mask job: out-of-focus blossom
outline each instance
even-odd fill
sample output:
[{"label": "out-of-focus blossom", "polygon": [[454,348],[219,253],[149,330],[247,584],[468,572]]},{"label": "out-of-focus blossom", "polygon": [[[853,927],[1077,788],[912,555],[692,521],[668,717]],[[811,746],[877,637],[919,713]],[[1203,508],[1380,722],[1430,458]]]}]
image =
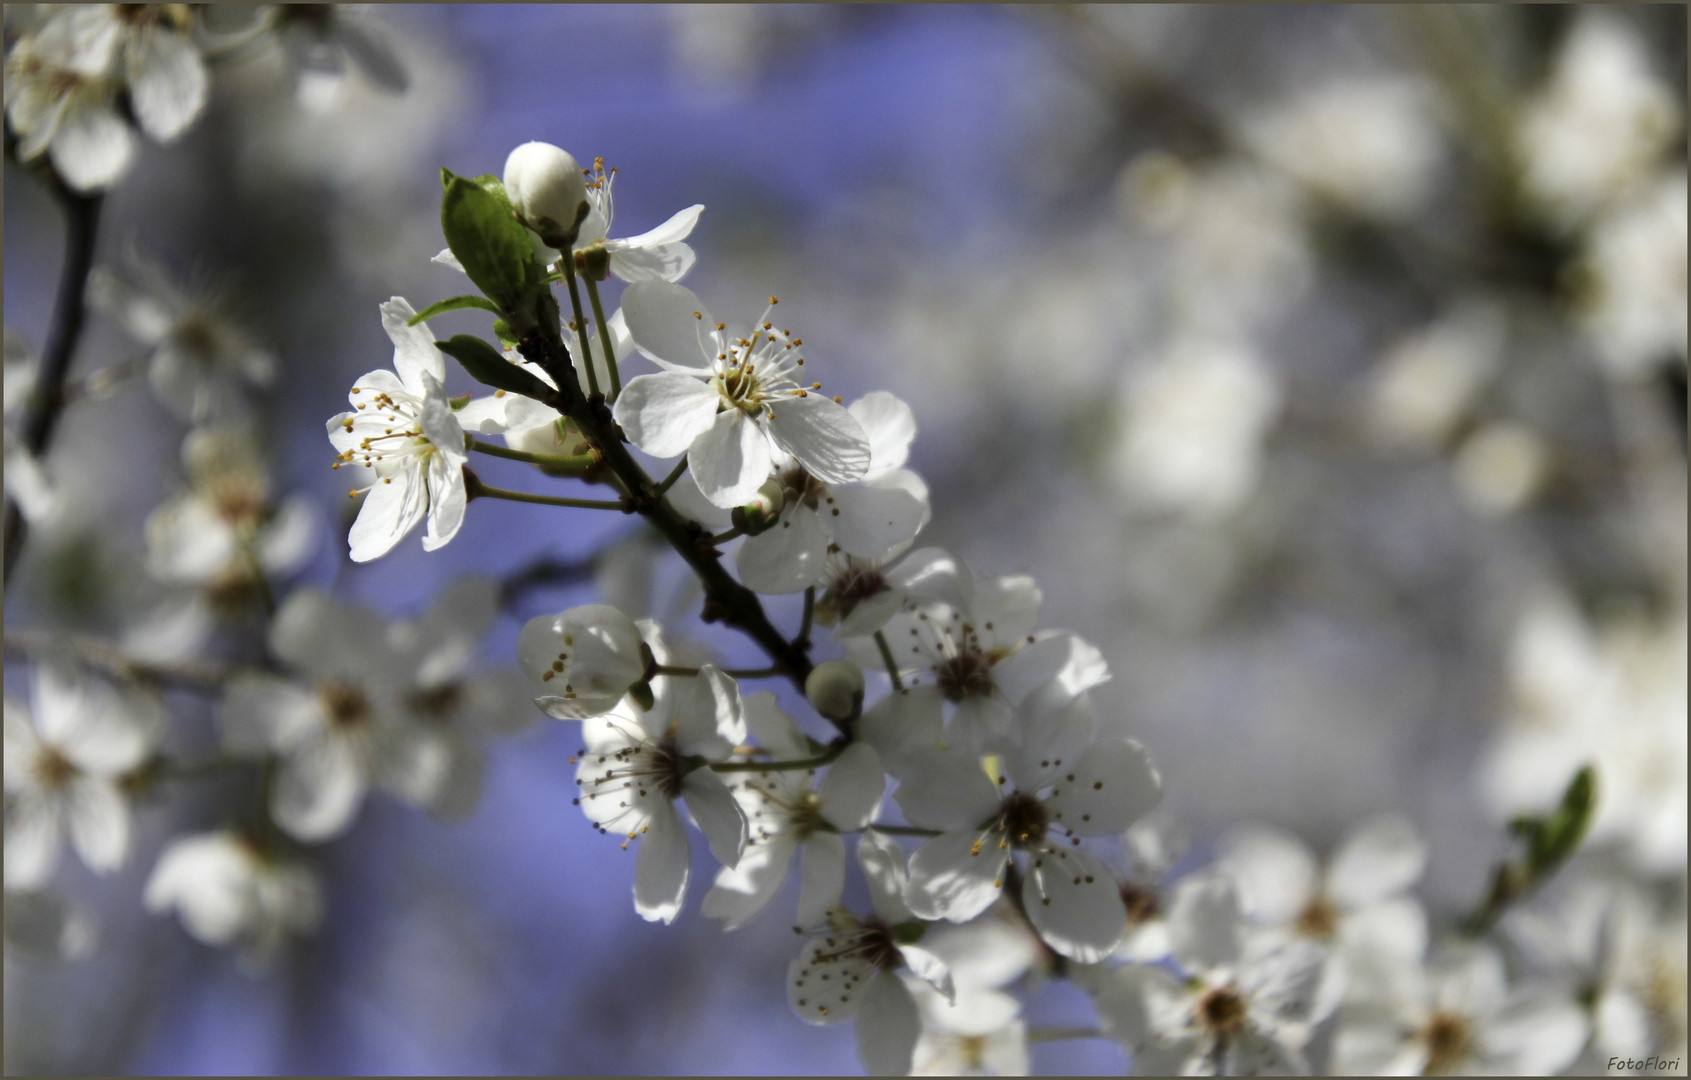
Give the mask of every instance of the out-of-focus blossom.
[{"label": "out-of-focus blossom", "polygon": [[48,890],[17,892],[7,890],[4,905],[4,941],[8,958],[19,955],[49,962],[78,960],[90,953],[97,943],[97,928],[88,913],[59,894]]},{"label": "out-of-focus blossom", "polygon": [[1247,139],[1259,154],[1324,197],[1351,211],[1385,219],[1401,219],[1414,213],[1427,199],[1444,153],[1430,87],[1416,78],[1368,78],[1336,82],[1300,92],[1288,102],[1245,121]]},{"label": "out-of-focus blossom", "polygon": [[1120,405],[1118,435],[1107,463],[1108,474],[1128,499],[1210,521],[1239,507],[1255,488],[1264,436],[1280,409],[1280,395],[1272,374],[1244,342],[1187,338],[1175,342],[1161,360],[1129,381]]},{"label": "out-of-focus blossom", "polygon": [[1587,239],[1583,262],[1589,278],[1589,291],[1581,301],[1583,323],[1608,374],[1624,381],[1646,377],[1662,364],[1684,363],[1687,351],[1687,173],[1681,170],[1663,175],[1597,219]]},{"label": "out-of-focus blossom", "polygon": [[1503,516],[1521,509],[1539,489],[1549,470],[1549,453],[1542,439],[1527,425],[1512,420],[1498,420],[1484,426],[1467,438],[1456,454],[1454,465],[1458,491],[1474,509],[1488,516]]},{"label": "out-of-focus blossom", "polygon": [[239,946],[243,966],[255,973],[262,971],[288,937],[311,933],[321,918],[320,888],[315,874],[306,865],[262,848],[248,836],[228,830],[177,837],[161,853],[146,886],[142,902],[154,914],[176,910],[187,932],[209,946]]},{"label": "out-of-focus blossom", "polygon": [[257,344],[228,311],[225,297],[211,291],[195,291],[179,287],[162,268],[150,265],[131,254],[131,272],[127,278],[98,267],[89,277],[88,302],[110,314],[126,331],[148,349],[148,379],[156,397],[175,417],[195,423],[241,416],[247,411],[243,392],[249,387],[268,387],[274,380],[277,365],[273,353]]},{"label": "out-of-focus blossom", "polygon": [[14,429],[14,424],[30,403],[36,382],[37,359],[22,335],[8,326],[4,328],[4,484],[7,497],[15,501],[25,519],[33,524],[46,520],[55,506],[54,487],[41,463],[28,449],[22,433]]},{"label": "out-of-focus blossom", "polygon": [[98,873],[110,873],[122,865],[129,846],[129,809],[123,780],[144,763],[160,737],[164,717],[156,702],[137,691],[124,691],[48,662],[36,667],[34,710],[7,695],[4,705],[4,770],[5,810],[4,877],[6,890],[39,889],[52,876],[65,835],[84,862]]},{"label": "out-of-focus blossom", "polygon": [[1382,357],[1370,387],[1371,423],[1384,443],[1416,449],[1432,449],[1440,446],[1485,388],[1497,368],[1505,342],[1505,313],[1498,305],[1477,303],[1454,312],[1397,343]]},{"label": "out-of-focus blossom", "polygon": [[1557,59],[1549,84],[1525,108],[1518,132],[1526,189],[1558,226],[1570,227],[1641,180],[1683,127],[1672,91],[1652,74],[1647,44],[1623,16],[1598,9],[1582,9]]}]

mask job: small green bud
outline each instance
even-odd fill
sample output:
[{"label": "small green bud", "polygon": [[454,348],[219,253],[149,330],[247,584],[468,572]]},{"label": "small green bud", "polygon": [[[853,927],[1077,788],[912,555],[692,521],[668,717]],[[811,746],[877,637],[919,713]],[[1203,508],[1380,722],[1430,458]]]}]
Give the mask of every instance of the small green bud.
[{"label": "small green bud", "polygon": [[449,398],[448,401],[450,406],[453,411],[457,411],[461,410],[468,405],[472,397],[471,393],[468,392],[459,397]]},{"label": "small green bud", "polygon": [[583,277],[596,281],[604,281],[610,273],[608,252],[602,243],[596,243],[589,247],[575,252],[575,266]]},{"label": "small green bud", "polygon": [[580,224],[590,210],[583,173],[574,158],[561,148],[543,142],[528,142],[514,149],[507,158],[503,178],[505,192],[520,221],[534,231],[550,247],[562,249],[574,243]]},{"label": "small green bud", "polygon": [[774,527],[778,522],[785,503],[785,496],[781,484],[773,478],[762,483],[752,503],[732,509],[730,517],[732,524],[746,535],[753,536],[758,535]]},{"label": "small green bud", "polygon": [[649,710],[653,708],[655,701],[654,693],[649,682],[640,682],[631,686],[628,692],[642,710]]},{"label": "small green bud", "polygon": [[895,941],[902,945],[909,945],[920,941],[925,934],[927,924],[918,920],[911,920],[897,925],[892,928]]},{"label": "small green bud", "polygon": [[816,666],[806,680],[805,688],[808,699],[819,715],[830,720],[844,722],[855,719],[861,712],[865,687],[863,674],[858,666],[846,660],[830,660]]}]

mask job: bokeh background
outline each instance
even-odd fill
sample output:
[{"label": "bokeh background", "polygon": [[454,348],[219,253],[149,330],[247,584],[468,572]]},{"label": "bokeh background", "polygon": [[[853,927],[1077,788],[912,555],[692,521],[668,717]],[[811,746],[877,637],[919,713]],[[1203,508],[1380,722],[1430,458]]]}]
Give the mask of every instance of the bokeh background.
[{"label": "bokeh background", "polygon": [[[1096,695],[1107,722],[1145,742],[1164,773],[1170,814],[1200,853],[1231,823],[1257,818],[1295,829],[1322,850],[1361,815],[1404,811],[1430,839],[1429,908],[1447,920],[1478,897],[1509,811],[1550,796],[1498,773],[1495,750],[1539,684],[1519,641],[1534,612],[1550,611],[1599,654],[1618,627],[1644,641],[1656,774],[1605,777],[1644,801],[1668,839],[1639,840],[1630,817],[1599,834],[1599,851],[1675,882],[1684,876],[1686,245],[1684,7],[1423,7],[384,6],[363,16],[408,72],[398,95],[361,77],[298,94],[277,55],[262,52],[216,68],[210,110],[177,146],[149,145],[109,198],[98,260],[120,269],[130,248],[182,278],[227,288],[284,371],[260,418],[280,484],[317,500],[323,539],[300,578],[395,615],[417,614],[454,577],[639,546],[627,518],[478,502],[452,545],[426,556],[414,539],[368,567],[344,562],[345,495],[322,430],[354,379],[391,355],[375,309],[392,294],[423,305],[462,288],[439,266],[438,169],[495,174],[515,144],[542,139],[618,167],[618,235],[632,235],[702,201],[690,286],[721,316],[753,317],[771,292],[846,400],[883,387],[909,400],[921,425],[912,460],[934,492],[928,542],[951,547],[979,572],[1031,571],[1045,590],[1044,620],[1099,643],[1115,675]],[[552,722],[494,746],[483,804],[466,822],[444,823],[378,795],[346,838],[311,852],[328,898],[323,930],[259,979],[139,906],[140,887],[168,836],[217,822],[232,794],[208,789],[142,810],[126,869],[104,880],[66,862],[60,885],[90,915],[99,947],[71,963],[6,954],[7,1072],[853,1073],[850,1028],[810,1029],[789,1015],[781,983],[795,940],[777,910],[730,936],[696,914],[709,869],[701,852],[689,908],[673,927],[642,923],[628,901],[634,856],[594,833],[570,803],[574,733]],[[145,605],[143,519],[180,481],[180,426],[135,383],[71,409],[48,462],[71,498],[25,553],[6,621],[121,636]],[[62,242],[57,209],[32,175],[5,167],[5,320],[40,347]],[[489,663],[507,663],[521,620],[598,596],[608,574],[524,593],[485,644]],[[1122,1052],[1100,1041],[1035,1045],[1035,1071],[1120,1071]],[[73,375],[132,358],[139,346],[95,315]],[[1031,998],[1032,1024],[1083,1019],[1084,999],[1056,983]],[[697,622],[675,575],[661,567],[650,609]],[[171,698],[179,723],[210,730],[204,702]],[[485,331],[470,312],[436,330]]]}]

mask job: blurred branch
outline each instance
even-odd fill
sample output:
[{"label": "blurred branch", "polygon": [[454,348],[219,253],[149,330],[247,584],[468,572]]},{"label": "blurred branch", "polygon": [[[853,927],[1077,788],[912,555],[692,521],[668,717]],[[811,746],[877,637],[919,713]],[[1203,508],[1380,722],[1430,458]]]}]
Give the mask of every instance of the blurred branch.
[{"label": "blurred branch", "polygon": [[[54,172],[42,171],[64,215],[65,245],[53,313],[33,391],[25,410],[19,433],[29,453],[39,458],[49,445],[68,397],[62,392],[84,322],[86,283],[91,270],[103,195],[82,195],[71,190]],[[16,502],[8,501],[5,508],[3,574],[3,589],[9,589],[13,580],[12,572],[27,535],[27,525]]]},{"label": "blurred branch", "polygon": [[127,657],[109,642],[78,635],[65,635],[36,631],[21,631],[6,634],[3,640],[5,654],[38,657],[69,652],[82,662],[123,679],[145,682],[167,687],[195,690],[218,690],[245,669],[227,668],[186,661],[159,663],[137,660]]},{"label": "blurred branch", "polygon": [[507,575],[500,581],[500,596],[502,605],[509,606],[533,589],[550,586],[569,586],[591,580],[608,551],[608,546],[580,559],[566,560],[544,555]]}]

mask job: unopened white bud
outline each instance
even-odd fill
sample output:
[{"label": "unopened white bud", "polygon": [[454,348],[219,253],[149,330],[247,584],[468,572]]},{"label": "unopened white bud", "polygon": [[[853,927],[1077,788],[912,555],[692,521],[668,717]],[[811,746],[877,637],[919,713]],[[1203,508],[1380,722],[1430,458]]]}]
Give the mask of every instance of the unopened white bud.
[{"label": "unopened white bud", "polygon": [[551,247],[561,248],[574,243],[580,223],[589,210],[584,177],[574,158],[561,148],[543,142],[528,142],[514,149],[507,158],[503,178],[506,194],[521,221]]},{"label": "unopened white bud", "polygon": [[808,699],[819,715],[830,720],[845,722],[855,719],[861,712],[865,686],[863,674],[858,666],[846,660],[830,660],[816,666],[806,680],[805,688]]},{"label": "unopened white bud", "polygon": [[779,520],[785,504],[785,493],[780,483],[772,478],[762,484],[749,504],[733,508],[730,515],[732,524],[748,536],[755,536],[773,527]]}]

